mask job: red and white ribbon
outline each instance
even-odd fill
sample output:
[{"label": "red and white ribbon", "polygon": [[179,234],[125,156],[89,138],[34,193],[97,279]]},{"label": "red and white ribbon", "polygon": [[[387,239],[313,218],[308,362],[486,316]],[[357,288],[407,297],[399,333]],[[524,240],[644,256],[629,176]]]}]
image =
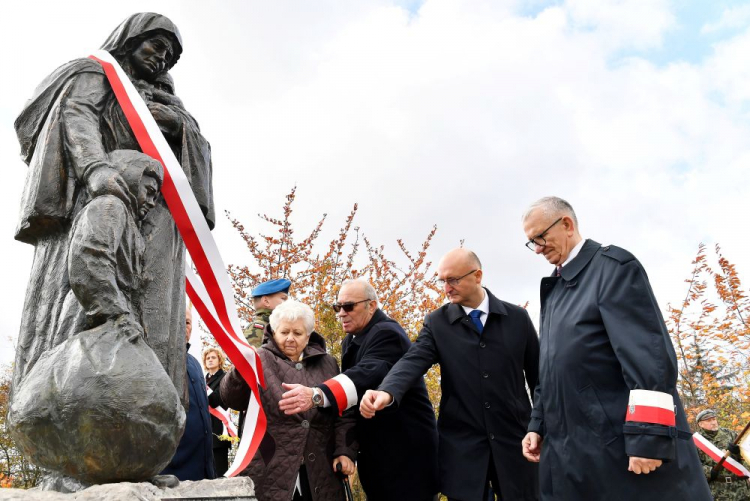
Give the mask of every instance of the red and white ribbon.
[{"label": "red and white ribbon", "polygon": [[[224,429],[224,434],[228,435],[231,437],[236,437],[238,436],[236,427],[235,426],[231,419],[228,411],[222,407],[212,407],[209,405],[208,409],[210,414],[218,419],[222,422]],[[213,392],[209,386],[206,386],[207,395],[211,395]]]},{"label": "red and white ribbon", "polygon": [[[725,452],[716,447],[715,445],[699,433],[697,431],[693,436],[693,440],[698,448],[718,463],[724,456]],[[737,461],[731,457],[727,457],[722,464],[722,466],[732,473],[740,477],[750,477],[750,471]]]},{"label": "red and white ribbon", "polygon": [[672,395],[668,393],[646,390],[630,390],[628,409],[626,415],[626,421],[659,424],[667,426],[675,426],[674,400]]},{"label": "red and white ribbon", "polygon": [[356,387],[350,378],[344,374],[340,374],[321,384],[321,388],[324,392],[329,400],[332,398],[336,404],[339,414],[342,415],[345,410],[357,404],[358,400],[358,396]]},{"label": "red and white ribbon", "polygon": [[222,258],[184,172],[151,114],[146,104],[118,63],[107,51],[99,50],[89,57],[101,64],[116,97],[143,152],[160,161],[164,167],[164,180],[161,191],[198,273],[199,279],[186,264],[186,288],[189,296],[199,314],[224,351],[250,387],[254,396],[250,403],[241,441],[235,461],[224,476],[234,476],[249,464],[266,430],[266,418],[260,403],[259,386],[265,386],[260,358],[254,348],[249,345],[242,334],[231,287]]}]

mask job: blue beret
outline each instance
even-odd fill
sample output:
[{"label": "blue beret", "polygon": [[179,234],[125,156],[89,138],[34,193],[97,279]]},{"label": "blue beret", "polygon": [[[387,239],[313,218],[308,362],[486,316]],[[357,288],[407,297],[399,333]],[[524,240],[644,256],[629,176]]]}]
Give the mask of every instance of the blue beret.
[{"label": "blue beret", "polygon": [[259,297],[274,294],[280,292],[288,293],[289,289],[291,285],[291,281],[287,279],[274,279],[260,284],[253,289],[251,293],[251,297]]}]

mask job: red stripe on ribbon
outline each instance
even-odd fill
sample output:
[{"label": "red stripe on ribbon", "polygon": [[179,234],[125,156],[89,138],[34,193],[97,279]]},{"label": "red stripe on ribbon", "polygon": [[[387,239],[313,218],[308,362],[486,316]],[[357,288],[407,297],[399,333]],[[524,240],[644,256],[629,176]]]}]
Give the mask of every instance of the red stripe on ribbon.
[{"label": "red stripe on ribbon", "polygon": [[346,411],[348,401],[346,393],[343,387],[339,382],[334,379],[330,379],[322,384],[327,386],[334,396],[340,417],[343,413],[345,409]]},{"label": "red stripe on ribbon", "polygon": [[[720,450],[703,436],[696,432],[693,436],[693,438],[695,445],[717,463],[723,458]],[[748,478],[748,471],[743,471],[734,464],[735,460],[731,457],[727,457],[722,464],[722,466],[732,473],[743,478]],[[741,464],[740,467],[744,468]]]},{"label": "red stripe on ribbon", "polygon": [[141,118],[132,103],[122,82],[113,65],[94,56],[89,57],[101,64],[110,85],[142,151],[160,162],[164,167],[164,179],[161,191],[178,229],[189,252],[219,318],[218,323],[190,284],[186,279],[186,289],[201,317],[222,348],[233,362],[254,393],[259,409],[256,424],[248,454],[242,463],[249,463],[258,447],[266,429],[266,417],[261,405],[257,379],[265,387],[262,369],[262,363],[256,351],[252,349],[259,372],[256,379],[256,374],[248,360],[240,352],[232,338],[242,343],[232,326],[224,296],[204,249],[167,167]]},{"label": "red stripe on ribbon", "polygon": [[630,421],[657,424],[668,426],[675,426],[675,416],[674,412],[659,407],[641,406],[634,406],[634,410],[628,410],[626,417],[626,421]]},{"label": "red stripe on ribbon", "polygon": [[209,406],[209,413],[221,421],[226,429],[228,435],[232,437],[236,437],[233,426],[229,422],[227,416],[217,409]]},{"label": "red stripe on ribbon", "polygon": [[[140,117],[134,107],[115,69],[111,64],[93,56],[89,57],[101,64],[119,103],[142,151],[160,162],[164,167],[164,179],[161,190],[168,207],[207,291],[222,324],[225,330],[235,337],[222,292],[204,250],[163,159],[159,153]],[[265,387],[264,375],[261,370],[258,375],[261,382],[261,386]]]}]

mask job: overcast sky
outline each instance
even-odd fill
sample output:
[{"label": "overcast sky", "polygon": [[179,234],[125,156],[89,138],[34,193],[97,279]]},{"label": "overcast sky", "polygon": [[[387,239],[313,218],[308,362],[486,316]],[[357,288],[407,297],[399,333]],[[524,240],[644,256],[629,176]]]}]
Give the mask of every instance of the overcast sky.
[{"label": "overcast sky", "polygon": [[[181,30],[185,50],[173,73],[178,93],[212,144],[217,217],[229,209],[253,233],[264,228],[255,214],[279,215],[285,194],[296,184],[298,191],[294,220],[299,233],[306,233],[324,212],[330,215],[323,241],[331,239],[356,201],[360,209],[355,223],[391,257],[398,256],[397,237],[415,250],[434,223],[439,228],[430,254],[434,261],[462,240],[483,259],[486,285],[500,298],[519,304],[529,301],[533,316],[538,310],[538,279],[551,271],[546,261],[525,249],[520,217],[527,204],[545,195],[561,195],[576,207],[583,236],[628,248],[644,263],[661,306],[681,301],[698,243],[718,244],[750,284],[747,220],[750,142],[750,5],[728,0],[667,1],[663,0],[475,1],[157,1],[100,2],[102,1],[9,2],[0,21],[3,75],[0,81],[0,159],[6,179],[0,186],[0,245],[3,269],[0,363],[12,361],[33,248],[13,240],[26,167],[21,160],[12,122],[39,82],[59,65],[97,49],[116,26],[134,11],[151,10],[169,16]],[[227,263],[250,264],[244,243],[222,216],[214,233]]]}]

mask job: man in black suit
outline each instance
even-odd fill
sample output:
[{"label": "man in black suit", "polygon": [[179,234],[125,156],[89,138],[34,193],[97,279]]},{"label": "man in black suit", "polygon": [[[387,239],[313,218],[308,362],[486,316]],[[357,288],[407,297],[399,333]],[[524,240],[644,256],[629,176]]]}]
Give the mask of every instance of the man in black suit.
[{"label": "man in black suit", "polygon": [[404,393],[435,363],[440,363],[442,396],[438,424],[441,492],[453,500],[472,501],[496,496],[504,500],[538,500],[538,468],[523,458],[519,442],[524,436],[530,419],[531,407],[526,385],[535,388],[538,371],[539,341],[529,316],[524,309],[498,299],[482,286],[482,266],[476,254],[460,247],[451,251],[442,258],[438,266],[438,277],[450,302],[427,315],[418,339],[408,352],[391,370],[377,391],[368,391],[361,400],[360,412],[367,419],[393,407],[401,407]]},{"label": "man in black suit", "polygon": [[[403,391],[400,406],[389,409],[374,419],[366,420],[357,414],[356,434],[359,445],[357,465],[361,482],[369,501],[432,501],[438,492],[437,433],[434,411],[423,379],[415,378]],[[278,405],[287,414],[302,412],[314,406],[331,407],[330,411],[342,413],[355,406],[366,390],[377,387],[394,364],[408,351],[412,344],[402,327],[378,308],[376,291],[365,279],[354,279],[343,283],[333,308],[347,335],[342,344],[342,373],[314,388],[298,385],[282,385],[287,391]]]}]

